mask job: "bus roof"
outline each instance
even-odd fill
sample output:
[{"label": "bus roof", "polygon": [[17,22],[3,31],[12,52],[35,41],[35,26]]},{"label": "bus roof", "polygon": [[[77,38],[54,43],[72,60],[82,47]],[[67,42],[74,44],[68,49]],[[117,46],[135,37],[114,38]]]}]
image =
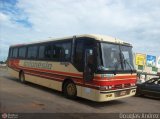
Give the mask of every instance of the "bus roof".
[{"label": "bus roof", "polygon": [[96,34],[85,34],[87,35],[83,35],[81,36],[86,36],[94,38],[100,41],[104,41],[114,43],[123,44],[126,45],[124,44],[128,45],[132,45],[131,44],[123,41],[117,38],[109,36]]},{"label": "bus roof", "polygon": [[[85,37],[93,38],[100,41],[108,42],[120,44],[127,45],[131,46],[131,44],[123,41],[119,39],[109,36],[96,34],[85,34],[81,35],[76,35],[75,34],[76,38]],[[34,42],[21,44],[11,45],[11,47],[20,46],[28,45],[32,44],[43,43],[53,41],[57,41],[61,40],[70,39],[74,37],[72,36],[68,36],[70,37],[56,38],[48,38],[47,40],[43,40]]]}]

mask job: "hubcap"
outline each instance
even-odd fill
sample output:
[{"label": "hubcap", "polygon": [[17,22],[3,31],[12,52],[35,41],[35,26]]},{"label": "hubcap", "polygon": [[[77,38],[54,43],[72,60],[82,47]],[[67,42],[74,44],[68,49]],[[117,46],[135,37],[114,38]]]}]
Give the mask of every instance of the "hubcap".
[{"label": "hubcap", "polygon": [[22,73],[21,75],[21,81],[23,82],[24,81],[24,77]]},{"label": "hubcap", "polygon": [[71,83],[67,85],[67,91],[68,95],[74,95],[75,93],[75,88],[74,84],[71,84]]}]

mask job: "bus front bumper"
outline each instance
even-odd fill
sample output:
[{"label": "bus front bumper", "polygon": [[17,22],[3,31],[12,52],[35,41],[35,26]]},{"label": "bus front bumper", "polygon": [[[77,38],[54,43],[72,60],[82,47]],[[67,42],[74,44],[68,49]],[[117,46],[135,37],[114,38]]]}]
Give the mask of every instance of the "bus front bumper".
[{"label": "bus front bumper", "polygon": [[104,91],[96,91],[96,96],[95,94],[96,98],[95,97],[96,100],[94,101],[98,102],[102,102],[107,101],[114,100],[122,98],[131,97],[129,96],[134,96],[136,92],[136,87],[131,87],[133,88],[128,88],[116,90]]}]

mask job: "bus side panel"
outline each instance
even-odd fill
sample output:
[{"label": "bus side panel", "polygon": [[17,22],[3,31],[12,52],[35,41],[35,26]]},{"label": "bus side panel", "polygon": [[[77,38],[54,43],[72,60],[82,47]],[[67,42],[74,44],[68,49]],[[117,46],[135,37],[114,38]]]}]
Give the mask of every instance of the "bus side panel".
[{"label": "bus side panel", "polygon": [[80,97],[82,96],[82,87],[78,85],[76,85],[77,91],[77,96]]},{"label": "bus side panel", "polygon": [[96,90],[91,88],[86,87],[82,87],[81,91],[82,89],[82,95],[80,96],[86,99],[93,100],[94,102],[95,98],[96,94],[95,96],[96,92]]},{"label": "bus side panel", "polygon": [[26,74],[25,75],[25,80],[29,82],[30,82],[43,86],[53,89],[60,91],[62,91],[62,87],[61,89],[62,85],[62,82],[49,79],[45,78],[43,78],[39,77]]},{"label": "bus side panel", "polygon": [[8,71],[11,76],[15,78],[19,79],[19,71],[17,71],[13,69],[8,67]]}]

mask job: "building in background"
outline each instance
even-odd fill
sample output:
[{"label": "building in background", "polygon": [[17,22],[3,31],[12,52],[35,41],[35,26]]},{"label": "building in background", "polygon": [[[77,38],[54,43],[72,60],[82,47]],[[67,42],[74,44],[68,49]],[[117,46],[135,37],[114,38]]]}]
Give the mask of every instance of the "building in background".
[{"label": "building in background", "polygon": [[156,66],[159,70],[160,68],[160,56],[158,57],[157,58]]}]

